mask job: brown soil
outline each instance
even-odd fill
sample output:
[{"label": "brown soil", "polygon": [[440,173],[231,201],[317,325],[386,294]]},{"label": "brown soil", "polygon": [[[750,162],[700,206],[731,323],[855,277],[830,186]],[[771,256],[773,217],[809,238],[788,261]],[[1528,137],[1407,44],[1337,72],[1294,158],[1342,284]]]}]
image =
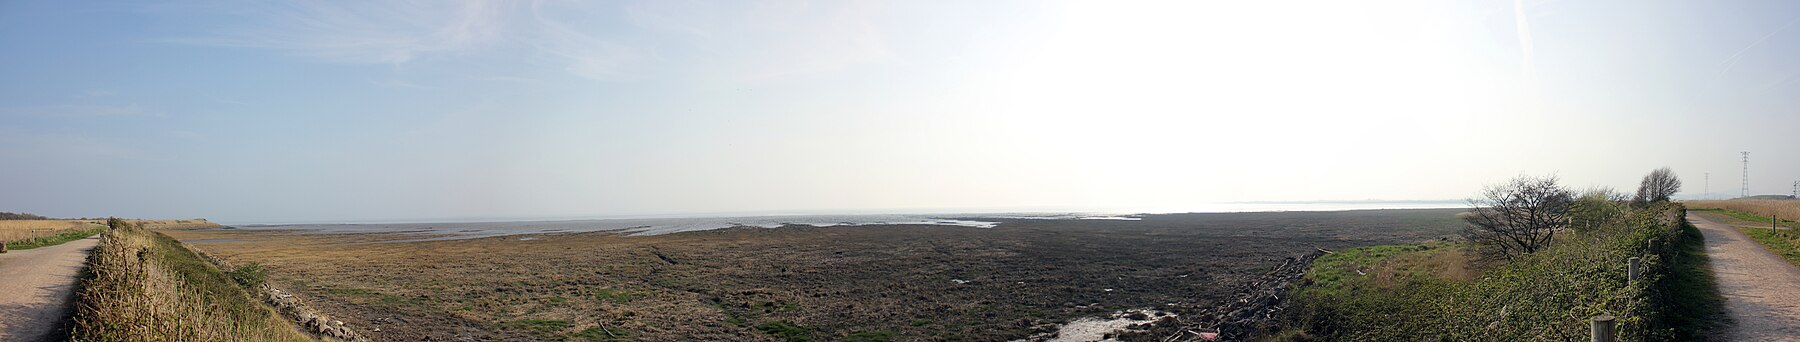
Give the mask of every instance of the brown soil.
[{"label": "brown soil", "polygon": [[274,284],[299,294],[324,313],[338,317],[375,340],[605,340],[610,338],[648,340],[779,340],[781,334],[821,340],[1009,340],[1055,330],[1055,324],[1127,309],[1150,308],[1180,314],[1204,311],[1233,295],[1233,289],[1261,276],[1287,259],[1316,249],[1430,240],[1451,236],[1459,226],[1452,210],[1384,210],[1374,211],[1151,215],[1141,221],[1079,220],[1009,220],[994,228],[911,226],[740,228],[640,237],[603,233],[554,234],[441,241],[362,243],[396,238],[386,234],[328,234],[259,230],[178,230],[165,232],[181,240],[238,239],[194,244],[237,265],[255,261],[269,268]]}]

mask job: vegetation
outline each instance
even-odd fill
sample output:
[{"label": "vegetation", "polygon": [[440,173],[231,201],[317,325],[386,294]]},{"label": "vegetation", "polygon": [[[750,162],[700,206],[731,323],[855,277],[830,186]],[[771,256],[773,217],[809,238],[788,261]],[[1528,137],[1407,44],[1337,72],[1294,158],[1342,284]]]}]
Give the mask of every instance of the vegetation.
[{"label": "vegetation", "polygon": [[90,255],[87,268],[80,282],[71,341],[306,341],[313,340],[244,289],[239,282],[166,235],[145,229],[140,224],[113,220],[113,228],[103,233],[101,242]]},{"label": "vegetation", "polygon": [[758,325],[755,329],[784,339],[793,342],[797,342],[810,341],[810,337],[812,329],[798,325],[788,321],[774,321]]},{"label": "vegetation", "polygon": [[[1420,336],[1459,340],[1574,340],[1585,336],[1588,318],[1602,314],[1620,317],[1622,335],[1628,340],[1664,339],[1687,336],[1693,332],[1674,328],[1694,326],[1693,321],[1711,322],[1706,310],[1681,313],[1686,307],[1710,305],[1705,295],[1693,295],[1694,288],[1707,288],[1670,269],[1680,266],[1694,272],[1693,255],[1683,254],[1697,244],[1698,237],[1683,230],[1680,205],[1658,203],[1594,230],[1559,235],[1555,245],[1470,274],[1467,263],[1452,260],[1466,245],[1375,246],[1348,250],[1318,258],[1307,277],[1312,282],[1295,291],[1301,309],[1292,314],[1305,335],[1330,340],[1417,340]],[[1639,282],[1627,282],[1625,259],[1640,256],[1646,275]]]},{"label": "vegetation", "polygon": [[5,240],[5,249],[10,250],[19,250],[58,245],[70,241],[86,238],[98,234],[104,230],[104,227],[93,226],[87,228],[58,230],[48,234],[40,235],[30,235],[22,239],[13,239]]},{"label": "vegetation", "polygon": [[1489,186],[1484,189],[1480,198],[1470,201],[1476,207],[1463,217],[1469,224],[1462,235],[1473,244],[1473,251],[1478,253],[1484,260],[1510,260],[1549,247],[1556,232],[1570,223],[1569,214],[1574,201],[1572,192],[1558,185],[1558,180],[1555,176],[1543,177],[1520,176],[1504,184]]},{"label": "vegetation", "polygon": [[1671,196],[1680,191],[1681,185],[1679,178],[1667,166],[1652,171],[1641,180],[1639,188],[1633,199],[1633,204],[1640,207],[1653,202],[1669,202]]},{"label": "vegetation", "polygon": [[[1680,187],[1666,168],[1645,176],[1644,186],[1631,201],[1607,188],[1590,189],[1575,198],[1555,184],[1555,178],[1521,177],[1503,185],[1488,187],[1469,214],[1462,215],[1469,224],[1469,241],[1360,247],[1322,256],[1313,262],[1302,285],[1292,293],[1295,310],[1289,310],[1282,326],[1293,327],[1270,335],[1280,340],[1585,340],[1590,317],[1606,315],[1617,317],[1622,340],[1704,340],[1722,317],[1722,300],[1709,269],[1702,234],[1684,220],[1686,208],[1665,199]],[[1633,281],[1628,275],[1627,259],[1640,258],[1640,277]]]},{"label": "vegetation", "polygon": [[1767,225],[1771,216],[1782,218],[1786,220],[1800,219],[1800,201],[1790,200],[1714,200],[1712,201],[1682,201],[1688,207],[1696,209],[1721,209],[1751,215],[1761,219],[1755,219],[1748,217],[1740,217],[1746,220],[1759,222]]},{"label": "vegetation", "polygon": [[234,281],[248,289],[254,289],[258,288],[265,283],[266,277],[266,271],[257,262],[250,262],[243,265],[235,267],[230,271],[225,274]]},{"label": "vegetation", "polygon": [[[1773,253],[1781,256],[1789,262],[1800,267],[1800,234],[1796,234],[1793,229],[1796,225],[1796,221],[1786,220],[1779,220],[1779,226],[1784,230],[1772,231],[1768,228],[1771,220],[1769,217],[1740,211],[1724,209],[1703,209],[1698,211],[1708,218],[1724,223],[1739,225],[1737,229]],[[1746,227],[1742,225],[1754,225],[1754,227]]]},{"label": "vegetation", "polygon": [[0,212],[0,220],[48,220],[49,218],[43,216],[25,213]]},{"label": "vegetation", "polygon": [[[8,249],[26,249],[53,245],[97,234],[104,226],[97,221],[63,220],[0,220],[0,241],[5,241]],[[67,236],[79,232],[87,234],[71,238]]]}]

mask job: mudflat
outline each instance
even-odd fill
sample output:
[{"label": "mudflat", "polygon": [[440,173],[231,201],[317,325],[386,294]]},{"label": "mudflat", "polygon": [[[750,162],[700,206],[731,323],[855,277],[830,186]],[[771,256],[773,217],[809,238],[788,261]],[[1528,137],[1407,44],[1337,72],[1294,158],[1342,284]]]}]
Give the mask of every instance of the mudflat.
[{"label": "mudflat", "polygon": [[439,241],[383,242],[417,237],[385,233],[325,234],[303,231],[220,229],[167,230],[168,234],[237,265],[256,261],[268,269],[272,284],[297,293],[315,307],[378,340],[781,340],[797,336],[820,340],[1003,340],[1042,336],[1069,321],[1141,308],[1181,316],[1217,305],[1233,287],[1257,277],[1289,258],[1317,249],[1423,241],[1452,237],[1461,225],[1454,216],[1460,209],[1145,215],[1141,220],[1004,220],[995,228],[910,225],[831,227],[734,228],[650,236],[627,236],[610,232],[522,235]]}]

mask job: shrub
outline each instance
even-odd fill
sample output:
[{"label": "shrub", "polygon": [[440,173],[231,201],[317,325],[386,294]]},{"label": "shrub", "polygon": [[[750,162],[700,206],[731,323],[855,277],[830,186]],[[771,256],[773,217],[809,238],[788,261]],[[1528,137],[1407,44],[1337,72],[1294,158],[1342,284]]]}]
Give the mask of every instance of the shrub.
[{"label": "shrub", "polygon": [[[1631,212],[1622,218],[1587,231],[1558,233],[1556,245],[1500,263],[1465,281],[1426,272],[1362,272],[1399,269],[1396,260],[1430,260],[1438,250],[1387,246],[1376,246],[1344,251],[1319,258],[1307,273],[1312,284],[1299,288],[1293,295],[1300,309],[1290,311],[1291,318],[1310,335],[1326,340],[1575,340],[1585,337],[1588,318],[1603,314],[1619,317],[1622,340],[1669,340],[1675,333],[1668,322],[1670,291],[1685,291],[1661,275],[1671,272],[1667,260],[1676,255],[1676,239],[1695,239],[1692,234],[1682,234],[1684,208],[1664,202]],[[1645,271],[1641,281],[1629,282],[1623,266],[1629,257],[1640,257]]]},{"label": "shrub", "polygon": [[233,268],[231,271],[227,272],[227,276],[239,284],[251,289],[259,288],[265,281],[266,275],[265,269],[256,262],[251,262]]}]

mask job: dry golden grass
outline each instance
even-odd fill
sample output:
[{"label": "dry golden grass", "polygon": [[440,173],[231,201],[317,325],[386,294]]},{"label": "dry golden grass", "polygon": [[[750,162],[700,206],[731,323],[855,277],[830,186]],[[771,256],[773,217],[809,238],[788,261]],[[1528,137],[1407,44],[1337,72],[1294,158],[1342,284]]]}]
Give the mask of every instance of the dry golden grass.
[{"label": "dry golden grass", "polygon": [[158,233],[127,224],[124,228],[107,230],[89,258],[90,275],[81,281],[71,341],[309,341],[313,340],[234,283],[219,271],[173,240]]},{"label": "dry golden grass", "polygon": [[104,221],[96,220],[0,220],[0,241],[18,241],[58,234],[62,232],[89,229],[104,226]]},{"label": "dry golden grass", "polygon": [[1800,200],[1696,200],[1682,202],[1690,208],[1695,209],[1723,209],[1744,212],[1766,217],[1772,216],[1787,220],[1800,219]]},{"label": "dry golden grass", "polygon": [[[0,241],[19,241],[50,236],[67,232],[93,229],[105,226],[105,220],[0,220]],[[183,219],[181,220],[126,220],[152,229],[170,229],[215,227],[219,225],[204,219]]]}]

